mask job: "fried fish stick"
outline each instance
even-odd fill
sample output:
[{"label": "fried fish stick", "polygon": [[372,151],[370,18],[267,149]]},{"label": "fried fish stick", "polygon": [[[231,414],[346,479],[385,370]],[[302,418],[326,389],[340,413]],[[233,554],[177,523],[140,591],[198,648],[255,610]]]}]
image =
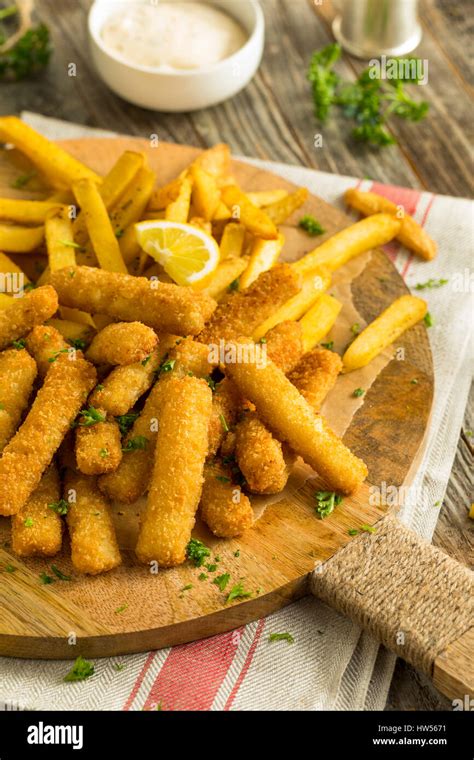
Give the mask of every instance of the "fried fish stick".
[{"label": "fried fish stick", "polygon": [[45,472],[38,486],[33,492],[22,509],[12,517],[12,548],[15,554],[22,557],[37,556],[53,556],[60,551],[62,542],[62,521],[60,515],[50,507],[57,504],[60,498],[60,482],[56,467],[53,463]]},{"label": "fried fish stick", "polygon": [[316,348],[304,355],[293,371],[287,376],[308,402],[314,411],[318,412],[327,394],[335,384],[338,375],[342,369],[342,360],[335,352],[322,348]]},{"label": "fried fish stick", "polygon": [[242,403],[242,399],[234,383],[228,378],[224,378],[221,382],[217,384],[213,397],[211,417],[209,427],[209,449],[208,454],[213,455],[217,452],[226,434],[235,423],[239,407]]},{"label": "fried fish stick", "polygon": [[250,491],[262,494],[272,494],[281,492],[285,486],[288,478],[289,472],[284,456],[281,442],[276,440],[254,412],[248,412],[236,428],[235,456]]},{"label": "fried fish stick", "polygon": [[149,327],[140,322],[130,322],[112,323],[101,330],[93,339],[86,353],[86,358],[96,364],[126,365],[145,360],[157,346],[158,338],[155,332]]},{"label": "fried fish stick", "polygon": [[100,385],[95,388],[89,399],[89,403],[96,408],[103,408],[107,414],[114,416],[124,415],[133,407],[138,400],[152,385],[154,378],[154,374],[158,369],[161,362],[160,354],[157,348],[146,360],[123,366],[117,366],[102,380]]},{"label": "fried fish stick", "polygon": [[48,285],[40,287],[29,292],[21,299],[14,299],[12,305],[6,309],[0,311],[0,350],[4,349],[13,341],[23,337],[35,326],[41,324],[55,313],[58,307],[58,300],[57,295],[53,287]]},{"label": "fried fish stick", "polygon": [[354,257],[388,242],[398,235],[400,228],[400,221],[390,214],[375,214],[344,229],[334,235],[297,261],[293,265],[296,271],[302,274],[310,273],[316,268],[325,267],[332,271],[336,270]]},{"label": "fried fish stick", "polygon": [[160,567],[170,567],[181,564],[186,559],[186,548],[190,539],[201,495],[203,479],[203,470],[208,448],[208,429],[212,405],[212,392],[204,380],[188,376],[168,381],[162,404],[153,471],[145,514],[140,530],[136,550],[137,557],[143,562],[157,561]]},{"label": "fried fish stick", "polygon": [[0,353],[0,453],[15,432],[20,421],[22,414],[26,408],[37,372],[36,363],[26,350],[11,349]]},{"label": "fried fish stick", "polygon": [[43,379],[51,367],[54,360],[61,352],[65,352],[70,347],[58,330],[51,326],[42,325],[38,325],[29,333],[26,339],[26,347],[35,360],[38,367],[39,376]]},{"label": "fried fish stick", "polygon": [[0,464],[0,514],[5,516],[17,513],[23,506],[32,492],[37,486],[45,469],[49,464],[96,381],[96,371],[78,352],[73,361],[68,355],[62,353],[52,365],[36,397],[24,422],[4,449]]},{"label": "fried fish stick", "polygon": [[276,239],[278,236],[278,231],[274,223],[268,216],[265,211],[252,204],[245,194],[235,185],[230,185],[222,188],[222,199],[224,203],[240,221],[246,228],[250,232],[258,237],[269,239]]},{"label": "fried fish stick", "polygon": [[216,302],[204,294],[194,292],[191,288],[151,281],[143,277],[136,277],[89,267],[71,267],[51,273],[51,283],[58,292],[60,302],[64,305],[81,309],[94,313],[106,314],[124,321],[141,321],[156,330],[181,335],[194,335],[200,332],[216,307]]},{"label": "fried fish stick", "polygon": [[242,535],[247,529],[251,528],[254,522],[254,513],[249,499],[241,490],[240,486],[232,482],[232,468],[223,465],[221,460],[206,465],[204,471],[204,481],[200,505],[200,515],[214,535],[223,538],[234,538]]},{"label": "fried fish stick", "polygon": [[220,339],[226,340],[253,333],[258,326],[268,318],[271,314],[299,292],[301,283],[300,279],[289,264],[282,263],[263,273],[243,292],[237,292],[221,302],[203,331],[199,336],[200,342],[218,344]]},{"label": "fried fish stick", "polygon": [[97,487],[96,478],[88,476],[68,470],[65,481],[65,492],[64,496],[69,505],[66,519],[70,535],[72,564],[78,572],[94,575],[112,569],[122,563],[108,501],[100,492]]},{"label": "fried fish stick", "polygon": [[302,332],[301,325],[295,321],[287,320],[280,323],[267,332],[264,338],[267,350],[267,356],[286,374],[293,370],[299,361],[303,353]]},{"label": "fried fish stick", "polygon": [[104,421],[88,426],[81,426],[80,419],[76,432],[75,452],[77,465],[77,469],[85,475],[98,475],[115,471],[122,460],[122,451],[121,434],[117,422],[113,419],[107,419],[104,409],[97,409],[98,413],[103,417]]},{"label": "fried fish stick", "polygon": [[394,214],[402,223],[397,238],[402,244],[425,260],[431,260],[436,256],[437,245],[420,225],[409,215],[404,213],[403,208],[384,197],[374,193],[361,191],[353,188],[346,191],[344,198],[347,203],[365,216],[369,216],[378,213],[385,213]]},{"label": "fried fish stick", "polygon": [[343,493],[351,493],[359,487],[367,475],[367,468],[364,462],[354,455],[333,432],[322,417],[316,416],[309,404],[278,367],[268,359],[265,367],[261,367],[254,361],[243,362],[226,365],[226,372],[234,381],[244,397],[253,402],[261,419],[275,432],[282,441],[288,442],[294,451],[302,457],[304,461],[316,470],[330,488]]}]

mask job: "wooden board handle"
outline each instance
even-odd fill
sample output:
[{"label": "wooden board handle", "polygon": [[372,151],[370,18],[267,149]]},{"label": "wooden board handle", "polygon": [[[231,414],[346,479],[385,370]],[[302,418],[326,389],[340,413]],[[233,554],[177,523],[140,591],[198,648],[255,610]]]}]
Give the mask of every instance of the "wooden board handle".
[{"label": "wooden board handle", "polygon": [[386,647],[430,676],[439,690],[451,699],[468,700],[474,696],[474,573],[425,541],[404,526],[391,515],[387,515],[376,524],[375,531],[361,534],[312,574],[312,589],[314,594],[352,619],[379,639]]}]

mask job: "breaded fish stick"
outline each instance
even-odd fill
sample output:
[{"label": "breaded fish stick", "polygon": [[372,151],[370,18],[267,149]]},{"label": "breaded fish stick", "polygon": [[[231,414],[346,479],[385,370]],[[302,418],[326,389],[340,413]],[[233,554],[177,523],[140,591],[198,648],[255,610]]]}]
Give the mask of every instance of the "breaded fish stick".
[{"label": "breaded fish stick", "polygon": [[56,357],[62,352],[66,352],[69,347],[68,343],[64,339],[60,332],[51,326],[42,325],[38,325],[29,333],[26,339],[26,347],[37,363],[39,376],[44,378]]},{"label": "breaded fish stick", "polygon": [[20,299],[14,299],[13,304],[4,310],[0,310],[0,350],[4,349],[13,341],[24,336],[35,326],[41,324],[49,318],[57,311],[58,305],[57,295],[53,287],[46,285],[33,290]]},{"label": "breaded fish stick", "polygon": [[20,421],[22,413],[26,409],[37,372],[36,363],[26,350],[11,349],[0,353],[0,453],[14,434]]},{"label": "breaded fish stick", "polygon": [[141,322],[127,322],[113,323],[103,328],[93,339],[86,353],[86,358],[96,364],[126,365],[145,360],[157,346],[158,338],[155,332]]},{"label": "breaded fish stick", "polygon": [[140,529],[136,550],[137,557],[143,562],[157,561],[160,567],[170,567],[183,563],[186,557],[186,548],[190,539],[201,495],[203,479],[203,470],[208,448],[208,429],[212,404],[212,393],[205,380],[187,376],[182,378],[172,379],[166,384],[166,393],[162,402],[153,471],[144,519]]},{"label": "breaded fish stick", "polygon": [[289,471],[283,454],[282,445],[263,424],[254,412],[245,413],[243,420],[236,426],[235,456],[250,491],[262,494],[272,494],[281,492],[285,486],[288,479]]},{"label": "breaded fish stick", "polygon": [[249,335],[275,311],[287,301],[300,291],[301,281],[289,264],[282,263],[263,273],[243,292],[238,292],[221,301],[209,322],[199,336],[200,341],[207,344],[212,343],[217,344],[220,339],[226,340],[236,338],[242,335]]},{"label": "breaded fish stick", "polygon": [[206,465],[204,471],[204,481],[200,505],[200,515],[214,535],[223,538],[232,538],[240,536],[248,529],[252,527],[254,520],[254,513],[249,499],[241,490],[240,486],[232,482],[232,471],[230,467],[224,465],[218,460]]},{"label": "breaded fish stick", "polygon": [[149,359],[131,364],[115,367],[101,382],[94,390],[90,396],[89,403],[96,408],[103,408],[107,414],[114,416],[124,415],[134,406],[137,401],[151,386],[156,372],[160,364],[160,354],[157,348],[150,356]]},{"label": "breaded fish stick", "polygon": [[47,374],[43,385],[40,389],[25,420],[15,435],[7,445],[0,460],[0,514],[8,516],[17,513],[23,506],[32,492],[37,486],[45,469],[49,464],[96,381],[95,368],[78,353],[73,361],[65,354],[60,354]]},{"label": "breaded fish stick", "polygon": [[293,371],[287,376],[308,402],[315,412],[319,412],[321,406],[328,393],[335,384],[338,376],[342,369],[342,361],[338,353],[322,348],[316,348],[304,355]]},{"label": "breaded fish stick", "polygon": [[267,349],[267,356],[286,374],[292,370],[297,364],[303,353],[302,330],[301,325],[295,321],[288,320],[278,324],[266,333],[264,339]]},{"label": "breaded fish stick", "polygon": [[253,361],[230,364],[226,365],[226,372],[234,381],[244,397],[249,399],[254,403],[261,418],[278,436],[282,441],[288,442],[294,451],[301,456],[306,463],[313,467],[332,489],[345,493],[351,493],[359,487],[367,475],[367,468],[364,462],[354,455],[327,425],[324,419],[316,416],[309,404],[283,373],[271,360],[267,360],[266,367],[261,367]]},{"label": "breaded fish stick", "polygon": [[68,502],[67,523],[70,535],[72,564],[77,571],[94,575],[111,569],[121,564],[121,558],[118,546],[108,501],[98,490],[95,478],[68,470],[65,481],[65,489],[64,498]]},{"label": "breaded fish stick", "polygon": [[116,470],[122,459],[122,452],[121,433],[117,423],[113,418],[107,420],[105,410],[97,408],[97,412],[105,420],[89,426],[83,424],[83,417],[79,421],[76,433],[75,453],[78,470],[87,475],[95,475],[104,474]]},{"label": "breaded fish stick", "polygon": [[60,515],[51,507],[58,503],[60,496],[60,482],[56,467],[53,463],[45,472],[38,486],[33,492],[24,506],[17,514],[12,516],[12,548],[15,554],[23,557],[36,556],[53,556],[60,551],[62,542],[62,521]]},{"label": "breaded fish stick", "polygon": [[137,277],[90,267],[71,267],[51,273],[51,283],[58,292],[60,303],[64,305],[108,315],[124,321],[142,321],[156,330],[181,335],[194,335],[200,332],[214,310],[217,303],[208,296],[194,291],[190,288],[148,280],[143,277]]}]

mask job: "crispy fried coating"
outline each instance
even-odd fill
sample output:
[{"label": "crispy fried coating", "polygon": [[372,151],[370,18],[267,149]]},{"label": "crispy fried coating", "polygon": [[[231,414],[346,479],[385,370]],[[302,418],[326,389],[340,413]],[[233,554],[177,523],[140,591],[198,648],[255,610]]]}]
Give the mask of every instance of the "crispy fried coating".
[{"label": "crispy fried coating", "polygon": [[166,361],[171,360],[173,376],[181,376],[185,374],[192,374],[198,377],[203,378],[209,376],[217,364],[211,361],[210,353],[208,346],[189,337],[185,339],[178,339],[175,344],[167,353]]},{"label": "crispy fried coating", "polygon": [[269,359],[263,367],[251,360],[227,365],[226,372],[233,380],[243,395],[255,404],[259,416],[281,440],[288,442],[295,452],[301,456],[305,462],[315,469],[331,489],[345,493],[352,493],[359,487],[367,475],[367,468],[364,462],[353,454],[330,428],[322,417],[316,415],[306,400],[277,366]]},{"label": "crispy fried coating", "polygon": [[89,399],[89,403],[96,408],[100,407],[110,415],[117,416],[126,414],[138,400],[152,385],[155,373],[160,365],[160,353],[158,349],[151,353],[149,359],[122,366],[115,367],[101,382],[94,390]]},{"label": "crispy fried coating", "polygon": [[122,563],[116,537],[109,504],[107,500],[100,492],[97,487],[96,478],[85,475],[68,470],[65,481],[64,499],[68,502],[67,523],[70,535],[72,564],[77,571],[93,575],[110,570]]},{"label": "crispy fried coating", "polygon": [[190,288],[149,280],[144,277],[139,277],[88,267],[79,266],[61,269],[51,274],[51,283],[57,291],[60,303],[64,305],[107,315],[125,321],[133,321],[140,320],[155,330],[183,335],[196,335],[201,331],[216,307],[216,302],[208,296],[194,291]]},{"label": "crispy fried coating", "polygon": [[314,411],[318,412],[327,394],[335,384],[338,376],[342,369],[342,361],[338,353],[322,348],[316,348],[304,355],[292,372],[288,375],[289,379],[306,399]]},{"label": "crispy fried coating", "polygon": [[102,329],[93,339],[86,353],[86,358],[96,364],[128,365],[145,360],[158,345],[158,337],[152,329],[140,322],[134,322],[122,322],[110,324]]},{"label": "crispy fried coating", "polygon": [[116,470],[122,459],[121,433],[117,423],[113,418],[106,419],[106,411],[98,408],[99,413],[105,420],[90,426],[81,426],[81,419],[76,431],[75,452],[78,470],[84,474],[91,475],[104,474]]},{"label": "crispy fried coating", "polygon": [[211,417],[209,427],[209,455],[214,455],[218,450],[226,434],[235,423],[239,407],[242,402],[241,396],[234,383],[228,378],[224,378],[221,382],[217,384],[213,398]]},{"label": "crispy fried coating", "polygon": [[0,351],[16,340],[23,337],[33,328],[53,316],[58,307],[58,299],[54,288],[49,285],[45,285],[28,292],[23,298],[13,299],[12,305],[5,309],[0,311]]},{"label": "crispy fried coating", "polygon": [[24,422],[4,449],[0,464],[0,515],[14,515],[23,507],[31,493],[37,486],[45,469],[51,462],[54,455],[96,381],[96,373],[94,368],[78,351],[73,361],[67,354],[60,354],[48,373],[36,397]]},{"label": "crispy fried coating", "polygon": [[249,490],[255,493],[264,494],[273,494],[281,492],[285,486],[289,475],[289,470],[286,464],[281,443],[272,434],[254,412],[246,413],[236,428],[235,457],[240,469],[245,478]]},{"label": "crispy fried coating", "polygon": [[62,521],[60,515],[49,506],[57,504],[60,498],[60,482],[56,467],[53,463],[45,472],[39,484],[20,511],[12,517],[12,548],[15,554],[22,557],[39,556],[53,556],[60,551],[62,542]]},{"label": "crispy fried coating", "polygon": [[199,336],[199,340],[203,343],[217,343],[221,339],[225,340],[253,334],[256,328],[261,324],[277,309],[300,291],[300,278],[295,273],[289,264],[282,263],[261,274],[247,289],[229,296],[220,302],[209,322]]},{"label": "crispy fried coating", "polygon": [[230,467],[223,465],[222,461],[215,460],[210,464],[206,464],[204,471],[204,481],[200,505],[200,515],[214,535],[223,538],[233,538],[242,535],[247,529],[251,528],[254,522],[254,513],[249,499],[241,490],[240,486],[232,482],[232,472]]},{"label": "crispy fried coating", "polygon": [[0,353],[0,453],[15,432],[20,421],[22,413],[26,409],[37,372],[36,363],[27,351],[13,348]]},{"label": "crispy fried coating", "polygon": [[39,376],[43,379],[50,368],[53,360],[61,351],[65,351],[69,346],[59,331],[52,326],[38,325],[29,333],[26,339],[26,347],[37,363]]},{"label": "crispy fried coating", "polygon": [[268,357],[286,374],[294,369],[301,357],[303,352],[302,328],[298,321],[287,320],[278,324],[270,330],[265,336]]},{"label": "crispy fried coating", "polygon": [[171,567],[184,562],[201,495],[203,479],[203,470],[208,448],[208,429],[212,406],[212,392],[204,380],[189,376],[171,379],[166,385],[166,393],[162,402],[153,470],[145,514],[140,530],[136,550],[137,557],[143,562],[157,561],[160,567]]}]

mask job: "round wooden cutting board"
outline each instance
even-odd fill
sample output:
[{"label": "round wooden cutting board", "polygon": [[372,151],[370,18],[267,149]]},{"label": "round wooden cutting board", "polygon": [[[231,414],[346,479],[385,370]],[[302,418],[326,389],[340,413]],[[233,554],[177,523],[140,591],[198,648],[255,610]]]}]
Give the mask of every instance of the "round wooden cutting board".
[{"label": "round wooden cutting board", "polygon": [[[52,560],[63,572],[72,576],[71,581],[42,586],[38,576],[52,564],[43,560],[19,560],[9,549],[9,522],[0,517],[0,654],[32,658],[75,658],[79,656],[108,656],[175,645],[229,630],[276,610],[308,592],[307,581],[312,570],[351,540],[348,529],[376,522],[383,510],[369,503],[369,485],[383,482],[398,487],[410,480],[429,419],[433,390],[433,372],[431,354],[425,327],[421,323],[396,342],[405,349],[403,362],[391,359],[368,390],[343,439],[369,466],[369,480],[355,496],[346,498],[328,520],[317,520],[314,510],[314,491],[318,489],[317,480],[308,481],[295,496],[267,507],[253,529],[237,540],[217,540],[199,523],[195,535],[212,548],[211,561],[219,557],[217,575],[230,572],[231,580],[224,594],[212,581],[213,573],[206,582],[198,579],[201,569],[185,565],[153,574],[135,561],[132,538],[138,522],[136,509],[125,506],[114,515],[120,543],[130,548],[123,550],[123,566],[99,577],[78,576],[71,568],[67,540],[62,554]],[[65,140],[61,146],[103,175],[125,149],[145,151],[161,185],[176,176],[200,151],[190,147],[165,144],[153,149],[147,141],[133,138]],[[354,305],[367,322],[408,289],[384,252],[374,251],[363,272],[351,283]],[[260,190],[281,187],[293,190],[293,185],[270,173],[236,161],[231,169],[244,190]],[[304,206],[304,213],[313,213],[327,232],[318,242],[351,223],[344,214],[312,195]],[[297,212],[284,228],[286,243],[282,259],[294,261],[317,244],[295,226],[303,212]],[[11,188],[11,182],[19,173],[10,156],[0,160],[0,195],[23,197]],[[239,580],[252,597],[225,604],[226,594]],[[16,572],[4,572],[6,565],[14,565]]]}]

